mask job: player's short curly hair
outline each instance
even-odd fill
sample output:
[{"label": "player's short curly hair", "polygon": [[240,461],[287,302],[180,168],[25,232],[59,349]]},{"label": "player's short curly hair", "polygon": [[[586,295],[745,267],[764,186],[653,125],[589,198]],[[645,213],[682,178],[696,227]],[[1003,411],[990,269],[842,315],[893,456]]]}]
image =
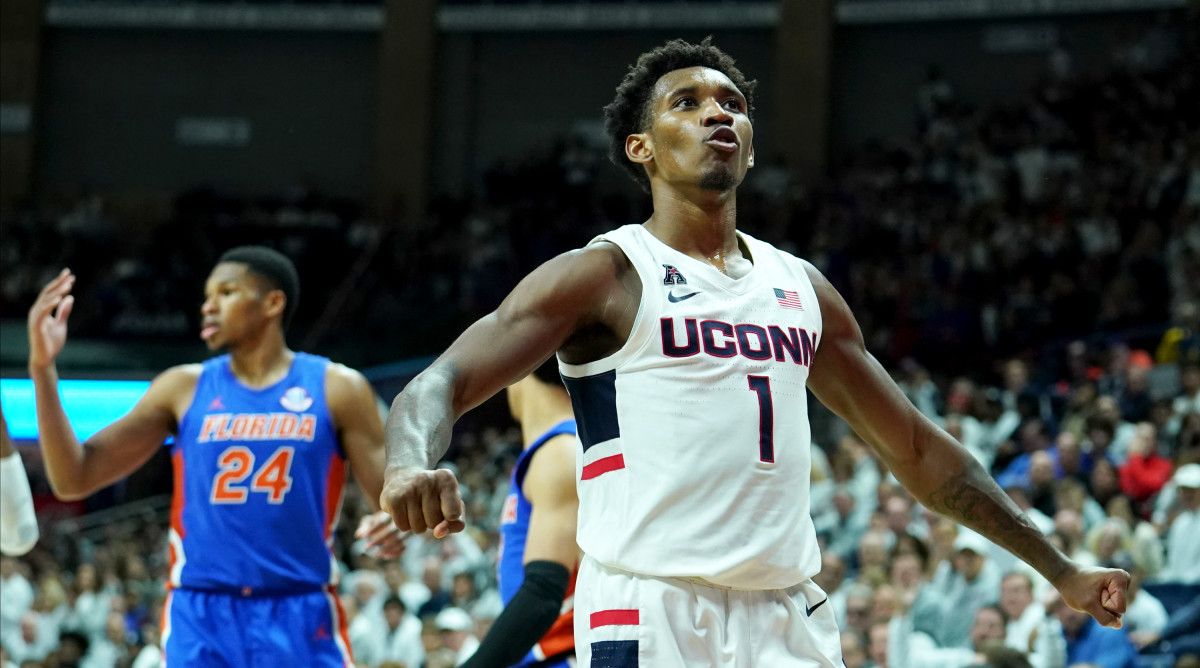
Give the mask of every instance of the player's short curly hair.
[{"label": "player's short curly hair", "polygon": [[726,75],[746,98],[748,114],[753,121],[753,93],[758,81],[747,79],[737,67],[733,58],[712,44],[711,35],[698,44],[692,44],[678,38],[641,55],[617,88],[614,100],[604,108],[605,129],[609,137],[609,159],[626,170],[645,191],[649,192],[649,178],[642,165],[628,160],[625,153],[625,143],[628,136],[644,131],[649,123],[653,91],[656,83],[663,75],[676,70],[694,67],[704,67],[719,71]]},{"label": "player's short curly hair", "polygon": [[223,252],[217,263],[245,263],[249,271],[268,283],[271,289],[277,289],[283,292],[286,300],[281,323],[286,330],[298,306],[300,293],[300,283],[298,273],[292,261],[285,255],[271,248],[263,246],[240,246]]}]

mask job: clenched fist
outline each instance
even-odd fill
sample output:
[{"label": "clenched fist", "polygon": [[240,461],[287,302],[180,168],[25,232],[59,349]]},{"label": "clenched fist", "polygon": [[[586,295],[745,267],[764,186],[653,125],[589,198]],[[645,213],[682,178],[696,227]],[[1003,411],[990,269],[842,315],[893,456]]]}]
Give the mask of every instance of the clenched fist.
[{"label": "clenched fist", "polygon": [[387,468],[379,506],[391,515],[394,523],[400,530],[422,533],[431,527],[435,538],[443,538],[451,533],[462,531],[466,527],[462,519],[464,508],[457,481],[453,473],[445,469],[430,470],[414,467]]}]

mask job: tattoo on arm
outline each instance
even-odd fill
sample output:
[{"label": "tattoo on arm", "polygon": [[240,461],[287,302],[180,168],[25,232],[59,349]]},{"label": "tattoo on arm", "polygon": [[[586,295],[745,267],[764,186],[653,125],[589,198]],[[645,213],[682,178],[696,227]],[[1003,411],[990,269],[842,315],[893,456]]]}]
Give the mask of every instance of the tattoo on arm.
[{"label": "tattoo on arm", "polygon": [[927,504],[931,509],[975,530],[988,537],[1031,565],[1051,581],[1070,565],[1063,556],[1055,549],[1025,515],[982,469],[977,463],[971,461],[964,470],[953,476],[928,496]]}]

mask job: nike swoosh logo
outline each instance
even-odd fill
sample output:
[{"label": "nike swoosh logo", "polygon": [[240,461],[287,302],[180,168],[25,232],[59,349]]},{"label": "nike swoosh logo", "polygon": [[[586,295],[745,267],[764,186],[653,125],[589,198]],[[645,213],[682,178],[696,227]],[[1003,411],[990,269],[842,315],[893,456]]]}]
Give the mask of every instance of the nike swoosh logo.
[{"label": "nike swoosh logo", "polygon": [[672,293],[668,293],[668,300],[673,303],[681,302],[697,295],[700,291],[696,291],[682,296],[677,297]]},{"label": "nike swoosh logo", "polygon": [[806,606],[806,613],[810,618],[814,611],[816,610],[829,601],[828,597],[815,605],[810,607]]}]

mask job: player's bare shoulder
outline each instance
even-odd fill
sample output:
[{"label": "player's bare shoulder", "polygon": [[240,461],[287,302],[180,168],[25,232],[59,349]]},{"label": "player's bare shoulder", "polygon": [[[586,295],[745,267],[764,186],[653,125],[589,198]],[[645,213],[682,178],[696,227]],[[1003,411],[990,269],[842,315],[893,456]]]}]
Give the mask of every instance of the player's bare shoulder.
[{"label": "player's bare shoulder", "polygon": [[170,412],[177,424],[191,406],[203,368],[202,364],[183,364],[168,368],[159,374],[152,382],[143,400],[149,407]]},{"label": "player's bare shoulder", "polygon": [[570,363],[584,363],[605,357],[619,349],[630,335],[639,309],[642,291],[641,280],[633,264],[620,247],[610,242],[602,241],[565,255],[573,262],[582,280],[588,287],[588,309],[579,322],[574,332],[559,351],[564,360]]},{"label": "player's bare shoulder", "polygon": [[632,293],[635,299],[640,296],[640,284],[632,264],[619,247],[609,242],[598,242],[582,248],[565,252],[544,263],[523,279],[514,292],[514,296],[524,296],[535,302],[553,304],[556,309],[568,311],[590,311],[614,298],[620,299],[621,293]]},{"label": "player's bare shoulder", "polygon": [[373,391],[369,383],[363,374],[357,370],[343,364],[331,361],[327,366],[325,375],[326,395],[330,403],[345,401],[351,401],[363,398]]}]

